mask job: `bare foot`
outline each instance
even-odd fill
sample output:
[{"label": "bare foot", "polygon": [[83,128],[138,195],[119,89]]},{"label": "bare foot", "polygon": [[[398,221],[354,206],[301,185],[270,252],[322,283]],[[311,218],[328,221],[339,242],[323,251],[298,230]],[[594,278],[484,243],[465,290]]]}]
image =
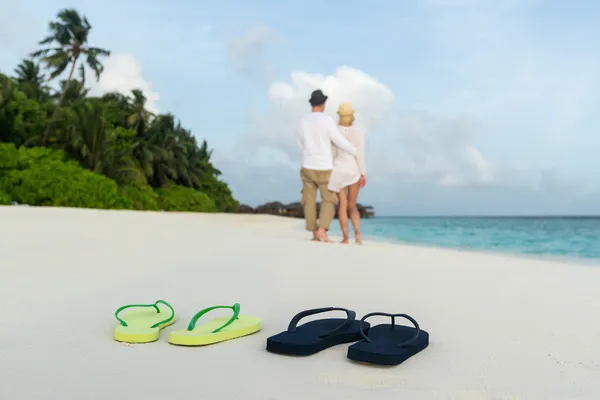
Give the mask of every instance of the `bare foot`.
[{"label": "bare foot", "polygon": [[344,244],[348,244],[349,243],[349,239],[346,237],[344,237],[340,243]]},{"label": "bare foot", "polygon": [[314,231],[313,234],[312,241],[319,241],[319,238],[316,231]]},{"label": "bare foot", "polygon": [[360,245],[364,244],[363,243],[361,239],[360,234],[358,236],[357,234],[355,240],[356,244]]},{"label": "bare foot", "polygon": [[333,243],[328,236],[324,229],[319,229],[317,232],[318,239],[324,242],[329,243]]},{"label": "bare foot", "polygon": [[326,243],[333,243],[333,241],[326,235],[328,234],[325,234],[320,237],[320,240]]}]

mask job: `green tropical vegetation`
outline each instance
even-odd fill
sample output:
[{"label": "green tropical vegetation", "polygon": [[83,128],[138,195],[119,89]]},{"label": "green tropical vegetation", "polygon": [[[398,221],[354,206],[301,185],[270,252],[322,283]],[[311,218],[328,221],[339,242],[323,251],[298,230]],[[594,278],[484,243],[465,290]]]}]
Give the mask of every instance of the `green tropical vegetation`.
[{"label": "green tropical vegetation", "polygon": [[[103,70],[103,59],[111,54],[108,50],[92,46],[89,41],[92,28],[86,17],[72,8],[59,11],[56,20],[49,23],[49,34],[39,42],[41,48],[32,52],[29,58],[22,61],[10,76],[0,71],[0,204],[24,203],[30,205],[122,209],[211,212],[236,212],[239,206],[227,184],[220,179],[221,172],[211,162],[212,151],[205,140],[201,142],[170,113],[155,115],[147,110],[144,94],[137,89],[128,94],[114,92],[95,97],[87,94],[85,70],[91,69],[99,81]],[[55,81],[66,74],[66,79]]]}]

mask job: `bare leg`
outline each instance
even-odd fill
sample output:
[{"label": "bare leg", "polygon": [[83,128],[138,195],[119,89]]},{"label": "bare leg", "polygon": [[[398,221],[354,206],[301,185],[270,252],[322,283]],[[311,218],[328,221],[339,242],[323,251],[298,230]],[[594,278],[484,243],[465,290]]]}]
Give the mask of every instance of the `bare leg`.
[{"label": "bare leg", "polygon": [[349,239],[348,224],[348,208],[347,189],[343,187],[338,194],[339,202],[338,213],[338,217],[341,229],[343,234],[343,238],[341,243],[347,244]]},{"label": "bare leg", "polygon": [[360,215],[357,206],[357,199],[360,187],[358,182],[348,187],[348,198],[347,202],[350,215],[351,222],[355,233],[355,239],[357,244],[362,244],[360,232]]}]

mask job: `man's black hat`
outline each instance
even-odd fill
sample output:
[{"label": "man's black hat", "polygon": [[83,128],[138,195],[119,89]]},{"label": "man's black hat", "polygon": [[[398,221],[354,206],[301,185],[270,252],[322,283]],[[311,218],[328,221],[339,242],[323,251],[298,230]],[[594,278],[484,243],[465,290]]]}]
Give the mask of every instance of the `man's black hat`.
[{"label": "man's black hat", "polygon": [[313,91],[309,100],[309,102],[312,106],[316,106],[324,104],[328,98],[328,96],[324,95],[322,91],[320,90],[317,90]]}]

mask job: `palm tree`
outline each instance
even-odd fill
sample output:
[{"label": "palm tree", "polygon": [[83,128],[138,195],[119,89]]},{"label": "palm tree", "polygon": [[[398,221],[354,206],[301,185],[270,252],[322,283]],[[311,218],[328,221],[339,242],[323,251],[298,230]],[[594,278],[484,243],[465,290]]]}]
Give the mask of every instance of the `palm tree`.
[{"label": "palm tree", "polygon": [[11,110],[8,109],[9,103],[12,99],[14,94],[14,89],[13,84],[10,78],[0,73],[0,142],[9,142],[12,135],[14,123]]},{"label": "palm tree", "polygon": [[12,97],[13,93],[13,85],[9,77],[0,73],[0,107],[4,107]]},{"label": "palm tree", "polygon": [[157,187],[165,186],[177,177],[177,168],[175,156],[178,143],[174,133],[175,127],[175,117],[170,114],[161,115],[155,119],[149,128],[147,134],[147,141],[151,144],[154,151],[150,160],[151,166],[144,169],[153,173],[148,177],[149,182],[152,186]]},{"label": "palm tree", "polygon": [[[57,14],[58,22],[49,22],[49,29],[50,33],[46,38],[39,42],[40,45],[49,45],[55,41],[58,46],[44,48],[32,53],[31,57],[41,57],[46,66],[52,71],[49,78],[53,79],[62,74],[71,63],[71,68],[62,94],[58,101],[56,108],[42,138],[42,145],[44,147],[49,130],[71,81],[80,56],[86,55],[85,63],[95,72],[97,82],[103,70],[103,66],[99,59],[100,56],[110,56],[110,51],[100,48],[87,46],[88,37],[92,27],[85,16],[83,17],[74,9],[63,9]],[[79,67],[82,83],[85,79],[84,62]]]},{"label": "palm tree", "polygon": [[134,126],[134,131],[138,134],[140,127],[143,128],[148,121],[155,115],[145,109],[146,102],[147,100],[142,91],[138,89],[133,89],[132,92],[133,97],[131,105],[133,113],[128,117],[128,122],[130,126]]},{"label": "palm tree", "polygon": [[40,65],[32,59],[25,59],[15,68],[15,72],[17,81],[22,82],[33,82],[37,84],[41,85],[45,77],[40,73]]},{"label": "palm tree", "polygon": [[119,140],[119,129],[113,129],[107,118],[106,105],[96,100],[91,100],[84,103],[77,104],[74,108],[76,120],[70,131],[69,150],[80,162],[82,166],[92,171],[103,174],[121,183],[140,180],[142,174],[135,162],[132,154],[133,142]]},{"label": "palm tree", "polygon": [[62,96],[62,103],[68,105],[85,99],[90,89],[85,88],[83,82],[75,79],[72,79],[70,83],[64,80],[60,82],[60,91],[53,95],[53,97],[58,97]]},{"label": "palm tree", "polygon": [[31,98],[33,98],[39,101],[42,100],[41,95],[43,93],[45,76],[41,73],[39,64],[32,59],[25,59],[15,68],[16,80],[20,85],[22,90]]},{"label": "palm tree", "polygon": [[208,145],[206,140],[203,140],[202,145],[198,150],[199,156],[200,159],[205,172],[215,177],[221,176],[222,172],[216,168],[215,168],[210,159],[212,155],[213,151],[208,149]]},{"label": "palm tree", "polygon": [[101,172],[108,154],[112,151],[112,143],[108,140],[110,124],[105,115],[105,109],[101,103],[91,101],[78,104],[74,109],[76,122],[71,127],[69,145],[83,167],[95,172]]}]

